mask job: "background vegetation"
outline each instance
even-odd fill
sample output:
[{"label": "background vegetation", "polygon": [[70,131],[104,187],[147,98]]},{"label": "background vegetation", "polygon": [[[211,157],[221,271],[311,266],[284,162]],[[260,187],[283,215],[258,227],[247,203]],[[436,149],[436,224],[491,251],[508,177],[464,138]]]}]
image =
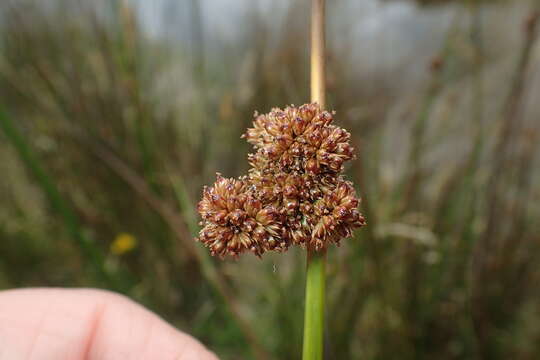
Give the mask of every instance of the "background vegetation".
[{"label": "background vegetation", "polygon": [[[0,4],[0,288],[31,286],[93,286],[118,291],[140,301],[180,328],[197,336],[224,359],[298,359],[301,349],[304,278],[304,253],[296,249],[282,255],[224,261],[213,260],[193,239],[198,230],[195,206],[203,185],[213,182],[216,170],[230,177],[246,172],[248,146],[240,138],[256,110],[264,113],[274,106],[305,103],[309,99],[307,17],[308,2],[239,2],[231,9],[222,1],[160,1],[164,16],[152,22],[144,2],[53,0],[48,2],[13,0]],[[327,359],[537,359],[540,352],[540,255],[539,94],[538,1],[329,1],[329,107],[336,110],[338,123],[351,131],[358,157],[347,171],[364,200],[362,206],[369,224],[339,248],[331,249],[328,270]]]}]

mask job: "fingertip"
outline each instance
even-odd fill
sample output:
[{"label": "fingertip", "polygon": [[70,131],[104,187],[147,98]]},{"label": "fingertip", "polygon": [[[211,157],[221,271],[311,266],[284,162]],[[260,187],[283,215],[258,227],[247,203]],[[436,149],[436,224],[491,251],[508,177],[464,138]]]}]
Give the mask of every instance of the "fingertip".
[{"label": "fingertip", "polygon": [[198,349],[194,348],[184,352],[181,354],[179,356],[176,360],[218,360],[218,359],[215,354],[214,354],[205,348],[202,347]]},{"label": "fingertip", "polygon": [[11,354],[13,358],[27,357],[32,353],[31,359],[106,359],[133,358],[142,359],[217,360],[218,358],[194,338],[178,330],[153,313],[126,297],[109,291],[89,289],[21,289],[0,292],[0,321],[0,343],[3,347],[4,354]]}]

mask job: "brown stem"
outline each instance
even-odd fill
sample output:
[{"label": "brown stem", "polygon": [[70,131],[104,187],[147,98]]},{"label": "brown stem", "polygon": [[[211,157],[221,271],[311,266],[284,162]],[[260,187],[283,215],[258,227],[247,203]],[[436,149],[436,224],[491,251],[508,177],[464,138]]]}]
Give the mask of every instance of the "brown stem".
[{"label": "brown stem", "polygon": [[326,97],[325,93],[326,83],[326,77],[325,70],[326,66],[325,55],[326,51],[325,40],[325,4],[324,0],[312,0],[312,7],[311,40],[311,55],[310,59],[311,65],[311,102],[317,102],[323,109],[326,105]]}]

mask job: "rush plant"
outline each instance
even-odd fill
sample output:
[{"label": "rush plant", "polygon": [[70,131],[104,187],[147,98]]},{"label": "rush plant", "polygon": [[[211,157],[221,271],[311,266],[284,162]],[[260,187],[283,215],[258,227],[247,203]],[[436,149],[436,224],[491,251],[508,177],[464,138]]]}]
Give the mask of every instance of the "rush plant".
[{"label": "rush plant", "polygon": [[223,258],[227,256],[237,257],[244,252],[251,252],[260,257],[267,251],[285,252],[292,244],[307,249],[307,274],[306,281],[303,360],[323,359],[324,302],[325,294],[325,256],[327,248],[332,244],[339,244],[341,239],[351,237],[353,229],[367,224],[358,209],[360,201],[356,194],[352,183],[346,180],[342,174],[346,162],[354,159],[354,152],[350,142],[350,133],[333,123],[334,113],[324,110],[325,99],[324,24],[324,0],[314,0],[312,6],[311,92],[313,102],[296,107],[292,105],[283,109],[275,108],[266,114],[255,113],[253,125],[243,136],[255,149],[247,156],[251,167],[247,175],[236,178],[225,178],[218,173],[215,185],[205,188],[198,209],[202,219],[198,240],[210,250],[211,254]]}]

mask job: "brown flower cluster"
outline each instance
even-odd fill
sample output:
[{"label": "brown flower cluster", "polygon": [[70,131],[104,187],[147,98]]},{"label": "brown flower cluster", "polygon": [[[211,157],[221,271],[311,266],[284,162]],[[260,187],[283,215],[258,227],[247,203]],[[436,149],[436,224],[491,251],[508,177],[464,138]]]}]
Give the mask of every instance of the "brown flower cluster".
[{"label": "brown flower cluster", "polygon": [[255,114],[254,127],[249,129],[243,137],[254,146],[255,152],[247,156],[251,167],[248,175],[237,179],[227,179],[218,174],[217,180],[213,187],[205,188],[198,210],[203,220],[199,240],[209,248],[212,254],[222,257],[229,255],[235,256],[248,250],[259,256],[269,250],[284,251],[292,244],[300,245],[318,251],[351,235],[353,229],[365,225],[365,220],[358,210],[359,201],[351,183],[345,180],[341,174],[345,162],[353,158],[353,149],[350,144],[350,133],[332,124],[333,114],[320,109],[319,105],[315,103],[298,107],[290,106],[283,110],[276,108],[264,115]]}]

